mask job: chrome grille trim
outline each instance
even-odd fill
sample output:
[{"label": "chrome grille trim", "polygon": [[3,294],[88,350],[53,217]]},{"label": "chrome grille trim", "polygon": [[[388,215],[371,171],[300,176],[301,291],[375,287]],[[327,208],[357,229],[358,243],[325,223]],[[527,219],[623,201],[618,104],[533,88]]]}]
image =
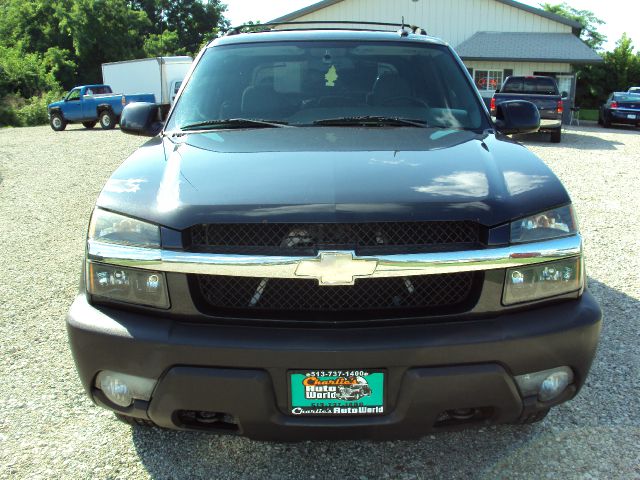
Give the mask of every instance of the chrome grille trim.
[{"label": "chrome grille trim", "polygon": [[87,248],[89,260],[129,267],[166,272],[268,278],[310,278],[295,275],[301,263],[319,261],[323,254],[350,254],[353,260],[377,262],[372,273],[359,278],[400,277],[510,268],[562,259],[582,254],[582,239],[579,234],[562,238],[503,247],[474,250],[369,256],[358,256],[352,251],[321,251],[318,256],[268,256],[198,253],[145,248],[89,241]]}]

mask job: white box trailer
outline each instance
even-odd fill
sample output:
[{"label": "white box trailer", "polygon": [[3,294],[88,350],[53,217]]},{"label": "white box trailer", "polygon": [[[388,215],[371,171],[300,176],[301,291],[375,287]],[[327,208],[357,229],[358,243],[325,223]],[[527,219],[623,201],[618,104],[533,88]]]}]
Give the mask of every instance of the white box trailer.
[{"label": "white box trailer", "polygon": [[157,103],[164,105],[171,105],[193,61],[190,56],[174,56],[172,57],[161,57],[106,63],[102,64],[102,71],[103,83],[111,86],[113,92],[122,94],[153,93]]}]

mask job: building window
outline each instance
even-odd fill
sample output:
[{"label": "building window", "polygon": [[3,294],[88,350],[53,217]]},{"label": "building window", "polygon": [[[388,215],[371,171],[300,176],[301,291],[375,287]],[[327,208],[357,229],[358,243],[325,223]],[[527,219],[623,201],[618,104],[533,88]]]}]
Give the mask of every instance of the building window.
[{"label": "building window", "polygon": [[479,70],[475,69],[474,72],[474,81],[478,90],[482,92],[483,91],[489,91],[493,92],[501,86],[503,79],[503,70]]}]

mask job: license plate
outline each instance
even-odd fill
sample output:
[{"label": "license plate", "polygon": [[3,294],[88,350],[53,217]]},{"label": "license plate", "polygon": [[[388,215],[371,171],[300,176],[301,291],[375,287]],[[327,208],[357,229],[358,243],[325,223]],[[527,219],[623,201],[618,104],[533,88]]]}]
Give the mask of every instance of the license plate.
[{"label": "license plate", "polygon": [[289,372],[290,395],[289,410],[291,415],[322,416],[346,416],[369,415],[381,415],[385,413],[385,372],[381,370],[308,370]]},{"label": "license plate", "polygon": [[629,119],[636,119],[636,115],[634,114],[628,114],[627,117]]}]

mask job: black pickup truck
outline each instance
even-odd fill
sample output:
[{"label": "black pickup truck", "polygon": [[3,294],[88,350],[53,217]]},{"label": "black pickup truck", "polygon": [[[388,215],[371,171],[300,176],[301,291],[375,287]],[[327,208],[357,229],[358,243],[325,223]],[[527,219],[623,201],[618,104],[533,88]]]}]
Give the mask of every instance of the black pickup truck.
[{"label": "black pickup truck", "polygon": [[540,125],[536,106],[524,101],[500,103],[494,123],[462,61],[445,42],[398,26],[388,32],[343,29],[338,21],[335,29],[233,33],[213,41],[200,54],[165,123],[159,121],[160,105],[137,103],[126,106],[120,124],[124,132],[153,137],[118,168],[104,186],[90,220],[81,289],[67,316],[69,339],[81,381],[92,400],[128,422],[280,440],[416,438],[430,431],[500,423],[528,423],[542,419],[550,408],[573,398],[584,384],[596,349],[601,323],[601,310],[586,288],[582,241],[569,195],[554,173],[536,156],[504,134],[534,132]]},{"label": "black pickup truck", "polygon": [[551,133],[550,139],[552,143],[561,143],[561,127],[563,111],[563,100],[567,94],[560,95],[555,78],[544,76],[511,76],[506,78],[502,86],[494,95],[490,104],[491,114],[495,115],[497,106],[503,102],[513,100],[525,100],[533,103],[537,106],[540,113],[541,122],[540,131]]}]

